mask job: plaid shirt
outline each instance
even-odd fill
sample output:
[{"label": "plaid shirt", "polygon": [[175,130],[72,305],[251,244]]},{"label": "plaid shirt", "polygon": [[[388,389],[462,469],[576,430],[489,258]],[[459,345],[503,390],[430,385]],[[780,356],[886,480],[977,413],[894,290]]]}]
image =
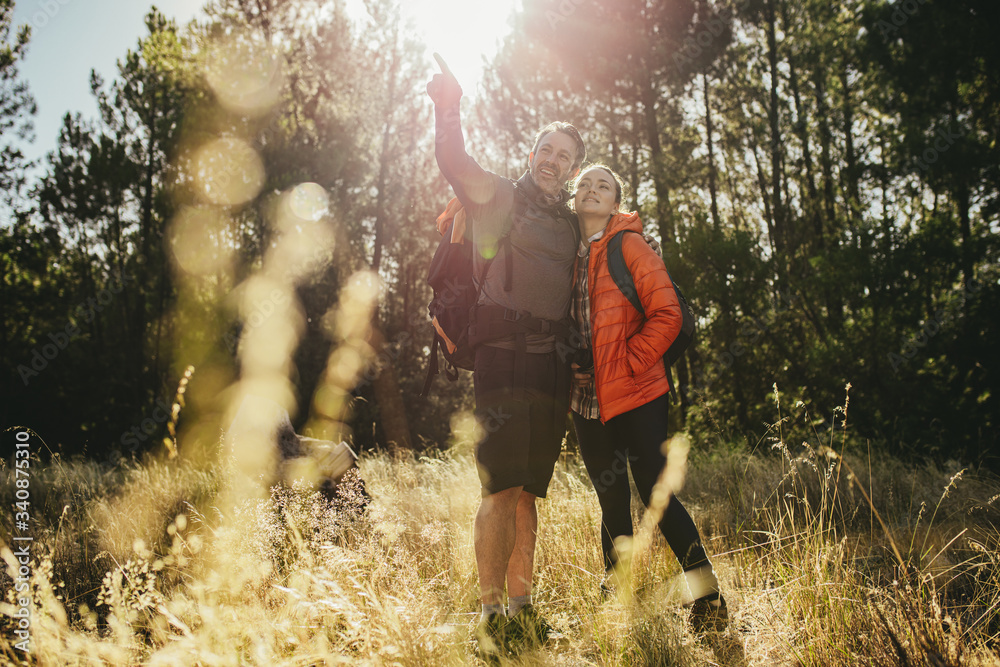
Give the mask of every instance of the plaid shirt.
[{"label": "plaid shirt", "polygon": [[[588,349],[592,346],[588,275],[590,244],[599,239],[605,234],[603,229],[585,241],[582,241],[578,252],[577,277],[571,308],[573,317],[582,337],[584,349]],[[586,419],[599,419],[600,415],[593,378],[590,383],[582,387],[573,383],[570,408],[575,412]]]}]

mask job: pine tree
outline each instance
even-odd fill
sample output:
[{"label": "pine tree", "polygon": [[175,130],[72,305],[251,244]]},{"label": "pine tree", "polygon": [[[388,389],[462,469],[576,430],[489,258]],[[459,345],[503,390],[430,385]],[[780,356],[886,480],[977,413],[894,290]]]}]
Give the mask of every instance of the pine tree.
[{"label": "pine tree", "polygon": [[0,190],[3,194],[3,203],[9,206],[17,199],[26,179],[26,169],[30,166],[20,146],[21,142],[33,140],[33,125],[31,120],[37,109],[35,101],[30,92],[27,83],[19,78],[18,67],[26,52],[31,33],[30,26],[21,26],[12,39],[14,0],[0,0]]}]

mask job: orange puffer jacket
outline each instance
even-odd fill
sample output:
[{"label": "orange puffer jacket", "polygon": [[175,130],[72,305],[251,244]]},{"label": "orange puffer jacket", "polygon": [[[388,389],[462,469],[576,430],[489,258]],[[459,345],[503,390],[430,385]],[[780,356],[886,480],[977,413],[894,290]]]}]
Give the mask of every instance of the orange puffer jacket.
[{"label": "orange puffer jacket", "polygon": [[[619,213],[608,223],[604,236],[591,244],[588,267],[588,284],[591,312],[592,347],[595,366],[596,392],[602,422],[645,404],[669,392],[670,387],[662,357],[681,329],[682,313],[663,261],[641,236],[642,226],[637,213],[625,214]],[[623,235],[622,251],[646,314],[645,319],[619,289],[611,276],[607,261],[608,243],[616,233],[625,229],[640,233]]]}]

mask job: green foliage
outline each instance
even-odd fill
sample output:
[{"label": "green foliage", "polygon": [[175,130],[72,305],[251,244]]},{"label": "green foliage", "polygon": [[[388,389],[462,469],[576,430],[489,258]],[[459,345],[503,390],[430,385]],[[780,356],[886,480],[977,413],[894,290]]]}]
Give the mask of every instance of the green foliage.
[{"label": "green foliage", "polygon": [[33,128],[31,117],[36,113],[36,105],[26,82],[19,79],[18,66],[25,55],[30,37],[30,27],[25,25],[18,28],[12,38],[14,0],[0,0],[0,191],[4,208],[14,204],[25,181],[28,163],[20,147],[19,142],[33,139]]}]

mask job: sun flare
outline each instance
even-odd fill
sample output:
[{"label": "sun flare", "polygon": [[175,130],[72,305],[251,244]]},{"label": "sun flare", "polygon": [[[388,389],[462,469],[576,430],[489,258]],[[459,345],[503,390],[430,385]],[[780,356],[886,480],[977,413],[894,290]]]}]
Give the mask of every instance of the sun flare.
[{"label": "sun flare", "polygon": [[[511,31],[510,18],[514,11],[521,8],[521,0],[502,0],[486,3],[469,2],[465,0],[411,0],[403,4],[404,17],[412,23],[418,37],[427,47],[428,62],[433,63],[430,53],[437,52],[443,57],[461,84],[466,95],[475,95],[481,77],[485,58],[490,59],[494,56],[501,41]],[[364,10],[357,1],[358,9]]]}]

